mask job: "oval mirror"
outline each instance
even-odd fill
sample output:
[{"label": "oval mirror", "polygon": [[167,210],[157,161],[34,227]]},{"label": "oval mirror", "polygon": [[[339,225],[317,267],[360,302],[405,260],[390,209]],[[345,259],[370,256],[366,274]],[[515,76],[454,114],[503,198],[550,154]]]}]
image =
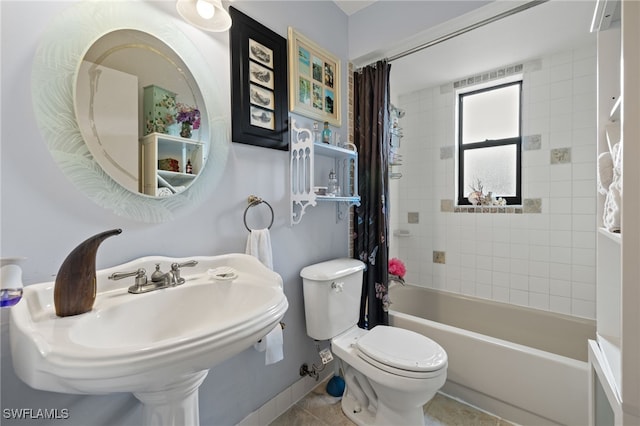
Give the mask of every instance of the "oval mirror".
[{"label": "oval mirror", "polygon": [[[59,15],[45,32],[35,56],[32,76],[33,100],[37,123],[53,156],[65,174],[90,198],[120,215],[146,222],[160,222],[172,219],[175,211],[202,200],[206,192],[214,188],[222,175],[229,149],[228,112],[212,74],[197,48],[176,26],[176,22],[149,4],[134,2],[80,2]],[[68,28],[74,28],[74,37],[68,37]]]},{"label": "oval mirror", "polygon": [[92,44],[81,62],[76,81],[75,100],[75,112],[81,133],[94,159],[111,178],[131,192],[157,196],[172,196],[188,188],[206,163],[208,151],[207,114],[199,87],[187,67],[175,52],[160,40],[150,34],[134,30],[116,30],[101,37]]}]

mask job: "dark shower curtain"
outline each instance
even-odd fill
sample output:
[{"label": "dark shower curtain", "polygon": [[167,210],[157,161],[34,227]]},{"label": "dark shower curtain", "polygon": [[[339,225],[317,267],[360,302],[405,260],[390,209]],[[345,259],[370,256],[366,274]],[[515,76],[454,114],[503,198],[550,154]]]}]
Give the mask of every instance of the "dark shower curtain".
[{"label": "dark shower curtain", "polygon": [[358,177],[361,205],[356,208],[354,218],[354,257],[358,258],[367,265],[364,275],[360,309],[359,327],[370,329],[380,324],[388,325],[388,225],[388,162],[389,140],[389,80],[390,64],[385,60],[368,66],[354,73],[354,141],[359,153],[358,162]]}]

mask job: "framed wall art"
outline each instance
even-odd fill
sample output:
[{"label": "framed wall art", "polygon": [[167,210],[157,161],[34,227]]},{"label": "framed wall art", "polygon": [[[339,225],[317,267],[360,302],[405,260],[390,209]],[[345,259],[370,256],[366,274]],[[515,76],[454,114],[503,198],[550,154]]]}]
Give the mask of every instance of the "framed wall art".
[{"label": "framed wall art", "polygon": [[340,87],[341,65],[339,59],[291,27],[288,28],[289,74],[289,107],[290,111],[322,122],[326,121],[337,127],[341,127],[341,110]]},{"label": "framed wall art", "polygon": [[287,56],[286,39],[234,8],[228,7],[233,23],[230,30],[232,101],[232,141],[276,149],[288,150],[287,105]]}]

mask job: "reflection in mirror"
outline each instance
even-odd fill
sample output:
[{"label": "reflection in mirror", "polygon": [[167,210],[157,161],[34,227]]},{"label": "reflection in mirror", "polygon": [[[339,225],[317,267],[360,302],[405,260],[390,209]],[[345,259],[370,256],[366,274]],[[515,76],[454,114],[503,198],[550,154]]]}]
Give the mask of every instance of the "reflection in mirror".
[{"label": "reflection in mirror", "polygon": [[87,51],[80,65],[76,82],[75,109],[81,133],[93,157],[107,174],[128,190],[154,196],[171,196],[184,190],[192,183],[205,163],[208,149],[206,111],[199,88],[188,68],[175,52],[160,40],[150,34],[133,30],[117,30],[100,37]]},{"label": "reflection in mirror", "polygon": [[[44,30],[33,60],[32,79],[32,100],[37,124],[52,156],[61,169],[80,191],[99,205],[121,216],[144,222],[163,222],[174,219],[174,214],[200,202],[214,189],[222,177],[229,152],[230,112],[218,78],[201,55],[202,46],[198,46],[179,29],[182,22],[156,8],[152,2],[117,2],[96,0],[75,3],[54,18]],[[185,182],[165,182],[174,187],[173,195],[164,197],[150,196],[139,191],[147,184],[125,182],[137,174],[140,180],[145,151],[141,149],[133,161],[126,161],[127,155],[119,156],[108,149],[101,150],[114,138],[101,130],[107,127],[118,132],[130,127],[133,135],[136,128],[139,137],[128,139],[125,144],[137,146],[143,138],[155,139],[143,133],[141,107],[144,115],[144,90],[140,96],[140,87],[146,85],[161,87],[176,94],[176,99],[200,110],[202,126],[188,138],[163,133],[155,138],[157,146],[167,140],[200,145],[202,163],[192,162],[191,170],[194,177]],[[170,72],[166,70],[148,76],[134,68],[117,72],[143,78],[135,88],[137,101],[124,101],[135,89],[126,89],[115,97],[104,97],[107,110],[125,109],[114,124],[106,114],[106,123],[97,123],[99,112],[88,111],[83,119],[76,112],[81,101],[88,108],[98,109],[98,103],[90,101],[91,87],[85,88],[88,98],[76,98],[79,71],[84,60],[105,68],[117,69],[114,59],[123,53],[125,44],[138,44],[148,46],[137,52],[151,57],[155,50],[157,58],[131,61],[139,64],[153,60],[157,63],[173,64]],[[156,170],[159,159],[155,158],[148,162],[155,169],[147,181],[156,185],[162,176]],[[184,171],[180,175],[185,176],[187,156],[180,166]],[[110,47],[99,47],[106,42],[115,43]],[[110,164],[111,170],[105,170],[101,164]],[[155,195],[160,189],[155,187],[149,193]],[[126,36],[127,40],[118,42],[118,36]],[[73,37],[69,36],[69,28],[74,29]],[[80,122],[84,120],[85,124],[81,131]],[[121,181],[115,170],[123,176]],[[174,151],[169,157],[178,156]]]}]

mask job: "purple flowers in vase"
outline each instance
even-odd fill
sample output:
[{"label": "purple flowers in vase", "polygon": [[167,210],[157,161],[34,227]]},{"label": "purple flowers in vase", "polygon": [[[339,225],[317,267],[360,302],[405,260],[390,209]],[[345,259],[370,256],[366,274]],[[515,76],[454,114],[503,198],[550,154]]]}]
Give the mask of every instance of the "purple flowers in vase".
[{"label": "purple flowers in vase", "polygon": [[200,112],[197,108],[187,105],[183,103],[177,103],[176,106],[177,111],[176,120],[179,123],[181,123],[181,128],[180,135],[185,138],[190,138],[192,135],[192,130],[196,130],[199,129],[201,122],[201,117]]}]

